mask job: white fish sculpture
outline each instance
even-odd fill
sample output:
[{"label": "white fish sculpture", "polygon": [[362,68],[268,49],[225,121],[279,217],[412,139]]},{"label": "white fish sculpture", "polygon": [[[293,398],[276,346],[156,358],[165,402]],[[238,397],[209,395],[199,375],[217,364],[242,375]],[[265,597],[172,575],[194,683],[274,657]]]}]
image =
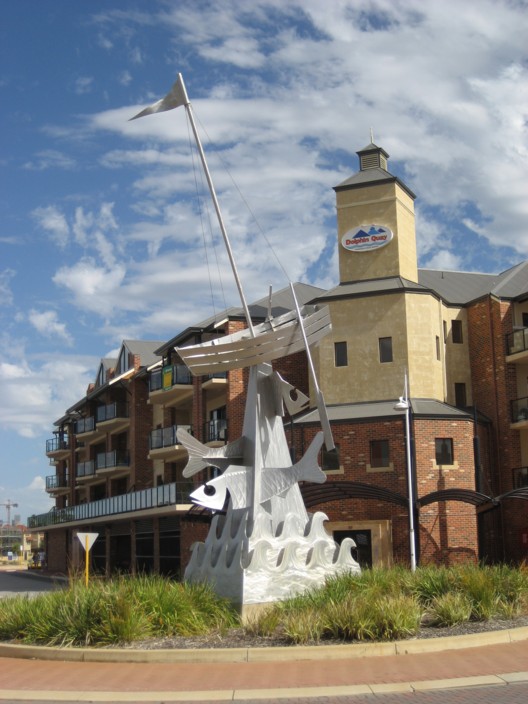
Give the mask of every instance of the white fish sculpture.
[{"label": "white fish sculpture", "polygon": [[[319,466],[317,460],[317,456],[324,441],[324,432],[319,432],[312,441],[308,449],[299,462],[293,465],[279,468],[271,467],[262,467],[261,479],[260,501],[263,503],[275,496],[281,495],[300,481],[308,481],[316,483],[322,483],[326,481],[326,476]],[[248,483],[252,481],[253,467],[247,466],[230,464],[222,475],[209,481],[200,487],[190,495],[193,502],[213,510],[221,510],[225,503],[228,491],[234,509],[248,508],[250,504],[248,488]],[[205,450],[210,449],[204,446]]]}]

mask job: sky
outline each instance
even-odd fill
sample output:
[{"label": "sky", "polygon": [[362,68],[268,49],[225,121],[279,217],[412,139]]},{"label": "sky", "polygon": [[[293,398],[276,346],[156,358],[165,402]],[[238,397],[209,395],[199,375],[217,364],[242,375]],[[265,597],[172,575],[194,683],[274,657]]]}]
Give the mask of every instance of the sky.
[{"label": "sky", "polygon": [[359,170],[356,152],[373,140],[390,154],[388,169],[415,193],[419,265],[426,268],[499,273],[528,257],[527,139],[528,95],[528,1],[522,0],[277,0],[20,0],[2,3],[0,31],[0,520],[6,520],[5,502],[19,503],[10,513],[22,518],[49,510],[53,503],[45,493],[45,476],[55,474],[45,454],[45,440],[53,437],[54,421],[85,394],[102,358],[115,355],[124,339],[167,340],[194,323],[239,302],[182,108],[129,121],[141,109],[166,95],[181,71],[206,152],[247,300],[257,300],[295,280],[330,289],[338,283],[334,187]]}]

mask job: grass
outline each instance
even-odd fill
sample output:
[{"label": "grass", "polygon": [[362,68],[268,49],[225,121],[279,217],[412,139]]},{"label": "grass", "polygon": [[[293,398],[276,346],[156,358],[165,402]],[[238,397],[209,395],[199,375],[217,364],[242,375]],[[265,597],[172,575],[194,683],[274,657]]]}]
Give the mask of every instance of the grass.
[{"label": "grass", "polygon": [[[329,579],[322,587],[273,605],[243,627],[248,635],[277,637],[293,644],[316,643],[330,640],[351,641],[384,641],[408,638],[416,635],[421,627],[451,626],[469,621],[484,621],[496,618],[509,619],[528,614],[528,567],[465,565],[457,567],[419,567],[414,574],[402,567],[366,570],[360,574],[347,574]],[[122,576],[111,580],[93,579],[87,588],[82,580],[72,579],[68,590],[44,593],[32,599],[22,596],[0,600],[0,640],[59,646],[104,646],[125,644],[151,637],[225,635],[230,629],[242,627],[237,614],[227,601],[217,597],[207,585],[178,583],[159,576]]]}]

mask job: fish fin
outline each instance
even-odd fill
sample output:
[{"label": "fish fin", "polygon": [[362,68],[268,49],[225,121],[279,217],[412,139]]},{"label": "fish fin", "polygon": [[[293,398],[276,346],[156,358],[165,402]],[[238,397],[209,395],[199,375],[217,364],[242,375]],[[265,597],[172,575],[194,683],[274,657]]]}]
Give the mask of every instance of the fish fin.
[{"label": "fish fin", "polygon": [[189,478],[211,464],[210,462],[205,462],[204,458],[209,450],[209,448],[196,439],[183,428],[177,428],[177,438],[180,444],[184,446],[188,453],[188,461],[182,473],[185,478]]},{"label": "fish fin", "polygon": [[318,483],[322,483],[326,481],[326,476],[319,466],[318,461],[318,454],[324,441],[324,433],[321,431],[316,434],[306,452],[299,462],[292,469],[300,471],[302,480]]}]

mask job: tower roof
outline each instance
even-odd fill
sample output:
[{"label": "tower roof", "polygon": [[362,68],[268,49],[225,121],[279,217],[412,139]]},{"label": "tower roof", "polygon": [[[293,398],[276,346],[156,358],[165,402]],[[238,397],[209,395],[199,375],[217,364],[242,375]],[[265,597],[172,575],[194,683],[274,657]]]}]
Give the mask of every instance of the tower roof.
[{"label": "tower roof", "polygon": [[403,182],[387,170],[387,163],[389,155],[383,148],[372,142],[357,152],[359,159],[360,170],[355,174],[333,188],[337,192],[345,190],[373,185],[380,185],[386,183],[397,183],[414,200],[416,196]]}]

